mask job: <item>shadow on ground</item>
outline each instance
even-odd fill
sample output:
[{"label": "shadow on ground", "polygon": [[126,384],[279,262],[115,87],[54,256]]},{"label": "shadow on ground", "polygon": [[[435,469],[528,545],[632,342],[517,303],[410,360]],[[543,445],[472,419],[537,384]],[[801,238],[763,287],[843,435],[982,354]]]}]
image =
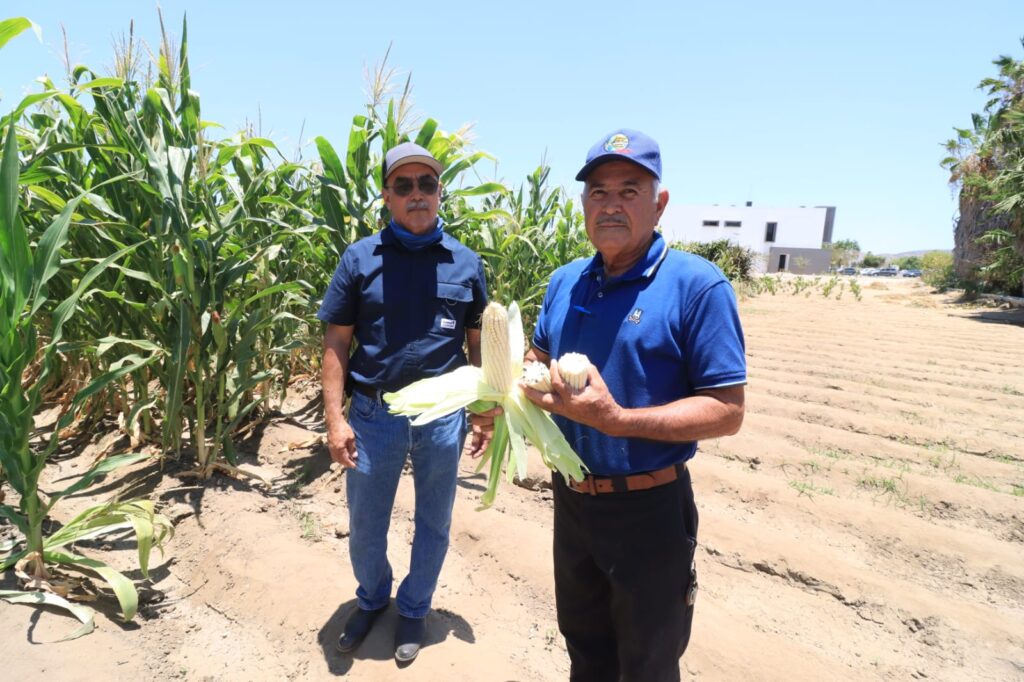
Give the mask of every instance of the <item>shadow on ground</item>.
[{"label": "shadow on ground", "polygon": [[[378,618],[366,639],[355,652],[344,654],[336,650],[337,642],[349,617],[357,607],[354,599],[339,606],[318,633],[318,639],[329,671],[337,676],[347,675],[354,667],[358,669],[358,661],[367,659],[381,661],[393,659],[394,653],[393,637],[398,619],[397,609],[393,605]],[[450,635],[463,642],[475,643],[475,636],[472,628],[466,620],[459,615],[446,609],[430,611],[427,617],[425,639],[423,645],[424,650],[445,641]],[[415,661],[405,664],[395,663],[396,667],[415,665]]]}]

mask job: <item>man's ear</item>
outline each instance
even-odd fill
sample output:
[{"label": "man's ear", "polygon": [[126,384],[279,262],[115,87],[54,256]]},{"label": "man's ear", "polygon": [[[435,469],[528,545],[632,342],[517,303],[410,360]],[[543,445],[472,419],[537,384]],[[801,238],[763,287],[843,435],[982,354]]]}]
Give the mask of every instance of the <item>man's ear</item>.
[{"label": "man's ear", "polygon": [[669,192],[666,188],[661,188],[657,196],[657,212],[656,216],[658,221],[660,222],[661,217],[669,201]]}]

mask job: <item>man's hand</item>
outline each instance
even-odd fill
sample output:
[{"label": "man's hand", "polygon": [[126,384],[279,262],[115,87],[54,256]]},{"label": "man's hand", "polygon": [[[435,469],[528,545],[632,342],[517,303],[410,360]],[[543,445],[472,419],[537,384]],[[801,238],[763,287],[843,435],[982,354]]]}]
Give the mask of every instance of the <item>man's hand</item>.
[{"label": "man's hand", "polygon": [[337,422],[329,429],[327,443],[332,460],[340,464],[345,468],[355,468],[358,457],[354,432],[345,420],[339,418]]},{"label": "man's hand", "polygon": [[471,434],[463,453],[474,459],[478,458],[484,453],[493,437],[494,418],[503,413],[503,409],[499,406],[480,414],[470,413]]},{"label": "man's hand", "polygon": [[591,363],[588,373],[588,383],[584,390],[577,394],[563,381],[559,373],[556,360],[552,360],[549,368],[553,392],[544,393],[521,384],[524,393],[531,402],[548,411],[565,417],[579,423],[593,427],[604,433],[614,434],[617,424],[621,417],[623,409],[612,396],[595,366]]}]

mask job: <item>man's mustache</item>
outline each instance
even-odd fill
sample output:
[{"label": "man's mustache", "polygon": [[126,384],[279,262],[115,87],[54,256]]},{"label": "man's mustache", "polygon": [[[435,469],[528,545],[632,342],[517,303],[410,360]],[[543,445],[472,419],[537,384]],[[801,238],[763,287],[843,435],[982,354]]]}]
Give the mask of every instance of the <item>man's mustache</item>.
[{"label": "man's mustache", "polygon": [[429,204],[423,200],[412,200],[407,205],[407,210],[425,210],[429,208]]},{"label": "man's mustache", "polygon": [[600,226],[608,224],[619,225],[626,224],[625,214],[620,213],[619,214],[603,215],[597,218],[597,225]]}]

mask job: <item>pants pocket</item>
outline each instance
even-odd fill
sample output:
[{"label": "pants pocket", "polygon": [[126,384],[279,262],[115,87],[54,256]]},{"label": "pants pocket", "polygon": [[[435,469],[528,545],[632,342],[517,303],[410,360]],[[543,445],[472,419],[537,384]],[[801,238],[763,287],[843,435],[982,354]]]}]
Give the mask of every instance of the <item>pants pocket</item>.
[{"label": "pants pocket", "polygon": [[377,401],[359,392],[354,392],[351,401],[350,412],[363,420],[371,419],[374,415],[378,407]]}]

